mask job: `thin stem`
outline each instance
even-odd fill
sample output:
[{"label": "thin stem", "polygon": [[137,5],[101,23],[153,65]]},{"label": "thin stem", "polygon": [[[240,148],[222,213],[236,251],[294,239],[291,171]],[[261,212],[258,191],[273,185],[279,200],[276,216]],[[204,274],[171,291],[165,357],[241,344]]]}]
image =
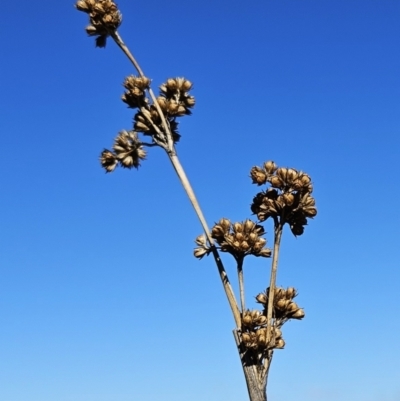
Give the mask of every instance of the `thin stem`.
[{"label": "thin stem", "polygon": [[237,265],[238,277],[240,296],[241,308],[242,314],[244,313],[245,309],[245,296],[244,283],[243,264],[244,259],[243,257],[239,257],[237,261]]},{"label": "thin stem", "polygon": [[[184,170],[180,163],[175,150],[171,132],[168,124],[151,88],[149,88],[148,91],[155,107],[161,119],[163,127],[167,137],[168,145],[168,149],[166,151],[183,186],[193,206],[198,217],[209,242],[212,248],[212,251],[226,295],[233,314],[236,325],[239,328],[241,324],[241,320],[238,305],[236,300],[226,272],[221,260],[218,252],[215,246],[205,219],[196,197]],[[110,35],[132,63],[140,76],[143,77],[145,76],[139,64],[125,44],[117,31],[111,31]]]},{"label": "thin stem", "polygon": [[277,272],[279,254],[282,231],[283,227],[279,221],[275,221],[274,232],[274,246],[272,264],[268,296],[267,319],[267,343],[269,343],[270,338],[272,330],[272,323],[273,303],[274,299],[275,287]]},{"label": "thin stem", "polygon": [[214,241],[211,236],[210,231],[198,202],[191,185],[181,165],[177,155],[168,154],[172,164],[190,200],[205,233],[208,241],[212,247],[212,251],[226,295],[233,314],[236,325],[239,329],[241,326],[241,322],[240,313],[237,302],[226,272],[217,250],[214,245]]}]

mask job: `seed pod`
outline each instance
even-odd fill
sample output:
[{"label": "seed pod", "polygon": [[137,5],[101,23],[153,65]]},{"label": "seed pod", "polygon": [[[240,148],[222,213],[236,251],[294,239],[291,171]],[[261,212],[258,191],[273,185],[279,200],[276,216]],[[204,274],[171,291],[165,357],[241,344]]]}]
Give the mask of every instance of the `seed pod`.
[{"label": "seed pod", "polygon": [[275,348],[278,349],[283,349],[285,345],[285,341],[281,338],[280,338],[276,341],[275,346]]},{"label": "seed pod", "polygon": [[286,173],[287,178],[286,180],[289,185],[295,180],[297,179],[299,175],[297,171],[298,170],[292,169],[294,168],[289,168],[287,171],[287,175]]},{"label": "seed pod", "polygon": [[276,170],[277,169],[277,165],[272,161],[267,161],[269,162],[264,163],[264,167],[265,171],[269,174],[273,174]]},{"label": "seed pod", "polygon": [[195,241],[199,246],[206,246],[207,244],[206,238],[205,234],[202,234],[198,236]]},{"label": "seed pod", "polygon": [[266,303],[267,305],[268,300],[267,296],[265,295],[267,294],[261,293],[256,296],[256,300],[257,302],[265,305]]},{"label": "seed pod", "polygon": [[296,319],[300,319],[299,320],[305,317],[305,313],[303,309],[299,308],[295,313],[290,316],[290,318]]},{"label": "seed pod", "polygon": [[276,301],[277,300],[285,297],[285,290],[281,287],[276,287],[274,291],[274,296]]},{"label": "seed pod", "polygon": [[91,9],[86,1],[82,0],[76,2],[75,7],[78,9],[76,10],[82,11],[87,13],[90,12]]},{"label": "seed pod", "polygon": [[291,301],[287,304],[286,310],[290,313],[293,313],[297,311],[299,308],[297,304],[295,302]]},{"label": "seed pod", "polygon": [[291,193],[286,193],[282,195],[282,199],[285,204],[285,205],[289,207],[293,205],[295,198],[295,196]]},{"label": "seed pod", "polygon": [[286,291],[286,298],[290,300],[297,296],[297,292],[295,288],[291,287],[288,287]]},{"label": "seed pod", "polygon": [[287,307],[289,301],[285,299],[281,298],[280,300],[279,298],[275,304],[275,307],[280,310],[285,310]]},{"label": "seed pod", "polygon": [[269,181],[272,187],[280,189],[282,189],[284,185],[282,179],[281,181],[280,177],[274,176],[272,177],[271,177]]},{"label": "seed pod", "polygon": [[200,259],[205,256],[208,252],[208,250],[204,248],[200,247],[194,250],[194,255],[195,257]]},{"label": "seed pod", "polygon": [[276,176],[280,178],[283,183],[286,183],[287,179],[287,175],[288,169],[286,168],[278,168],[276,171]]},{"label": "seed pod", "polygon": [[252,168],[250,172],[250,176],[252,180],[253,184],[262,185],[266,183],[267,177],[264,170],[259,167],[256,166]]},{"label": "seed pod", "polygon": [[262,315],[257,318],[255,323],[259,326],[262,326],[267,324],[267,317],[263,315]]},{"label": "seed pod", "polygon": [[233,225],[233,229],[235,233],[242,232],[243,232],[243,227],[241,223],[234,223]]}]

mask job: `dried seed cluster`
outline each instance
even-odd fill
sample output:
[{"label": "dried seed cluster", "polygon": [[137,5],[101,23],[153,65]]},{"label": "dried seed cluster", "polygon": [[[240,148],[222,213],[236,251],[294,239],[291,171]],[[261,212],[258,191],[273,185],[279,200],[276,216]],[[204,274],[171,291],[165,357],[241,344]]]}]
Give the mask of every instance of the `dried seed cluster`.
[{"label": "dried seed cluster", "polygon": [[267,332],[268,334],[266,315],[257,310],[246,310],[242,316],[242,326],[241,330],[242,334],[242,340],[245,346],[248,348],[261,351],[265,351],[271,348],[284,348],[285,343],[282,337],[282,333],[279,328],[271,327],[270,341],[268,344]]},{"label": "dried seed cluster", "polygon": [[317,212],[315,205],[315,200],[311,194],[313,190],[310,176],[303,172],[292,168],[278,168],[276,164],[272,161],[268,161],[261,167],[256,166],[251,169],[250,173],[253,183],[259,185],[270,184],[270,188],[257,194],[254,198],[251,207],[252,212],[257,215],[259,221],[264,221],[270,217],[278,220],[282,224],[289,223],[293,235],[302,235],[308,218],[312,218],[316,216]]},{"label": "dried seed cluster", "polygon": [[116,4],[111,0],[80,0],[74,5],[78,10],[87,13],[90,19],[90,25],[85,28],[89,36],[97,36],[96,41],[96,47],[105,47],[107,38],[111,32],[114,32],[120,25],[122,21],[122,16]]},{"label": "dried seed cluster", "polygon": [[[278,324],[285,321],[289,319],[302,319],[305,315],[304,310],[299,307],[293,300],[297,295],[297,291],[292,287],[285,289],[280,287],[274,288],[273,311],[272,316],[277,320]],[[263,312],[267,317],[268,296],[269,292],[269,288],[267,288],[266,292],[258,294],[256,298],[256,301],[264,306],[264,310]]]},{"label": "dried seed cluster", "polygon": [[151,81],[148,77],[138,77],[133,75],[129,75],[125,80],[123,85],[127,91],[121,97],[122,101],[126,103],[131,108],[139,108],[147,104],[148,100],[146,96],[146,90],[149,89]]},{"label": "dried seed cluster", "polygon": [[118,135],[115,139],[113,147],[113,152],[105,148],[101,154],[100,159],[102,167],[108,172],[114,171],[118,164],[125,168],[131,168],[133,167],[138,168],[141,160],[145,159],[146,155],[146,152],[143,148],[142,144],[139,140],[136,132],[123,130]]},{"label": "dried seed cluster", "polygon": [[285,342],[282,337],[282,333],[280,329],[276,328],[271,328],[270,342],[268,342],[267,334],[268,330],[265,326],[254,330],[250,330],[242,331],[242,340],[246,348],[255,350],[259,352],[264,352],[270,349],[283,349],[285,345]]},{"label": "dried seed cluster", "polygon": [[256,301],[264,306],[263,311],[255,310],[249,311],[245,311],[242,316],[242,340],[245,346],[249,349],[255,350],[258,352],[264,352],[272,348],[280,349],[284,348],[285,342],[282,337],[281,327],[288,319],[302,319],[305,315],[304,310],[299,307],[293,300],[297,295],[297,291],[292,286],[286,289],[282,288],[275,288],[274,303],[274,309],[273,313],[274,323],[270,330],[270,340],[268,343],[267,312],[269,287],[265,293],[261,293],[256,297]]},{"label": "dried seed cluster", "polygon": [[[178,130],[178,123],[176,118],[191,114],[191,109],[195,104],[195,98],[189,94],[189,90],[193,87],[192,83],[188,79],[178,77],[169,79],[160,86],[160,95],[156,100],[157,104],[160,108],[165,117],[167,123],[171,131],[174,143],[178,141],[180,137]],[[150,135],[158,142],[165,142],[165,134],[161,119],[154,104],[149,107],[140,109],[134,117],[135,124],[134,125],[135,130],[142,132],[146,135]]]},{"label": "dried seed cluster", "polygon": [[[160,92],[159,97],[155,99],[150,89],[151,80],[140,73],[140,76],[129,75],[123,82],[125,90],[121,100],[131,108],[138,109],[133,119],[133,129],[135,133],[123,136],[116,145],[118,150],[111,151],[106,149],[102,152],[100,158],[101,164],[107,172],[114,171],[118,163],[124,167],[130,168],[139,166],[140,159],[144,159],[145,153],[141,146],[160,146],[170,154],[175,153],[174,144],[180,140],[177,118],[190,114],[195,104],[195,98],[189,92],[193,86],[190,81],[182,77],[170,78],[160,86]],[[78,10],[87,13],[90,19],[90,25],[85,29],[89,36],[96,36],[96,47],[105,47],[107,37],[111,36],[121,48],[123,44],[116,31],[122,22],[122,16],[115,2],[111,0],[78,0],[75,5]],[[152,143],[138,142],[137,133],[141,133],[152,138]],[[151,103],[146,95],[148,91],[154,103]]]},{"label": "dried seed cluster", "polygon": [[[237,260],[251,254],[256,256],[267,257],[271,257],[271,249],[265,248],[266,240],[260,236],[264,234],[264,228],[249,219],[242,222],[231,223],[231,221],[223,217],[212,229],[211,233],[211,237],[216,240],[221,250],[221,251],[231,253]],[[211,253],[205,241],[205,237],[200,236],[196,238],[196,243],[200,246],[194,250],[194,256],[200,259],[205,255]]]}]

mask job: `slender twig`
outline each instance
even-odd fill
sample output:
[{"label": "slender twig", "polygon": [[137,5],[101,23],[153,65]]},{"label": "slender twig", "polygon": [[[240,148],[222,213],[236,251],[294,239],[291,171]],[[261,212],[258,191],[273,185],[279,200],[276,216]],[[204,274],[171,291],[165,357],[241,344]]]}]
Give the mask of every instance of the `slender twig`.
[{"label": "slender twig", "polygon": [[237,265],[238,277],[239,287],[240,297],[241,309],[242,315],[245,311],[245,296],[244,283],[243,264],[244,258],[240,256],[237,259]]},{"label": "slender twig", "polygon": [[207,239],[212,247],[212,252],[219,271],[220,277],[233,314],[237,328],[241,328],[241,320],[238,305],[227,275],[217,250],[214,245],[214,241],[211,236],[210,231],[196,197],[189,181],[184,170],[183,169],[177,156],[169,154],[170,159],[177,174],[180,179],[183,186],[199,219],[207,238]]},{"label": "slender twig", "polygon": [[[169,126],[161,109],[155,98],[153,91],[149,87],[148,91],[155,107],[161,119],[163,128],[167,136],[168,146],[167,153],[176,172],[185,190],[202,226],[208,241],[212,247],[212,251],[227,298],[234,317],[235,322],[237,327],[240,328],[241,322],[240,313],[237,302],[226,272],[217,250],[214,245],[214,242],[211,236],[210,231],[196,197],[184,170],[176,154],[171,133]],[[140,76],[145,78],[145,76],[140,66],[120,36],[117,31],[111,31],[110,35],[132,63]]]},{"label": "slender twig", "polygon": [[280,221],[275,220],[274,229],[274,246],[272,263],[270,281],[268,296],[267,317],[267,342],[268,344],[271,337],[272,327],[272,321],[273,305],[276,279],[278,263],[279,254],[282,231],[283,227]]}]

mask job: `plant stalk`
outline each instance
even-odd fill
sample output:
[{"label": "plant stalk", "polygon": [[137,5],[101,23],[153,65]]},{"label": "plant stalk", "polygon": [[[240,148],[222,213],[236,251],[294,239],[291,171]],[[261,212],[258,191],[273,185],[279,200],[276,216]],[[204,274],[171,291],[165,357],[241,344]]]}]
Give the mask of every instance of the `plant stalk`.
[{"label": "plant stalk", "polygon": [[172,164],[183,186],[196,213],[209,242],[212,247],[212,251],[226,295],[235,320],[236,325],[239,329],[241,326],[241,320],[240,313],[237,302],[226,272],[221,260],[218,252],[214,245],[214,241],[211,235],[207,224],[192,187],[180,162],[177,156],[168,154]]},{"label": "plant stalk", "polygon": [[237,260],[237,266],[238,276],[239,288],[240,296],[241,310],[242,314],[244,313],[245,309],[245,296],[244,283],[243,264],[244,258],[240,256]]},{"label": "plant stalk", "polygon": [[[240,313],[237,302],[226,272],[217,250],[215,246],[205,219],[191,185],[181,164],[176,154],[171,132],[168,124],[151,88],[149,88],[148,91],[155,107],[161,119],[164,130],[166,134],[168,144],[168,148],[166,151],[177,174],[185,190],[196,213],[212,249],[212,251],[229,304],[232,311],[236,326],[240,328],[241,322]],[[132,63],[140,76],[145,78],[145,76],[139,64],[125,44],[117,31],[111,31],[110,35]]]},{"label": "plant stalk", "polygon": [[269,343],[271,336],[273,324],[272,323],[273,307],[274,295],[276,283],[277,270],[281,238],[283,229],[283,225],[279,221],[275,221],[274,230],[274,246],[272,263],[270,279],[268,298],[267,315],[267,343]]}]

